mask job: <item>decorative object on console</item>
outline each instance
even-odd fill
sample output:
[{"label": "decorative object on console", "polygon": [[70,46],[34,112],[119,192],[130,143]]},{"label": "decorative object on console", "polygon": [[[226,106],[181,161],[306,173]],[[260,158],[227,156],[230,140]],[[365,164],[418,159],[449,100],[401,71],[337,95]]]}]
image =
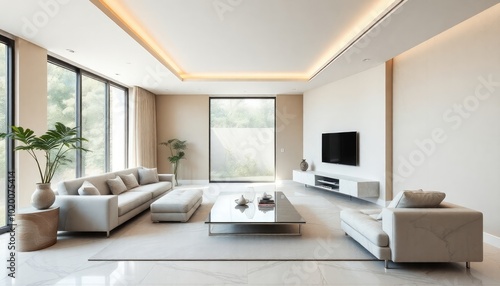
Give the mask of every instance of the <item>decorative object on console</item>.
[{"label": "decorative object on console", "polygon": [[300,168],[302,171],[306,171],[308,168],[308,162],[307,164],[306,159],[302,159],[301,163],[300,164]]},{"label": "decorative object on console", "polygon": [[[44,134],[40,136],[36,136],[33,130],[17,126],[11,126],[11,133],[1,133],[0,138],[9,138],[21,142],[23,145],[16,146],[15,150],[26,150],[35,161],[37,165],[41,181],[37,185],[36,189],[31,198],[31,202],[32,206],[38,209],[47,209],[55,202],[55,195],[50,186],[51,181],[58,167],[72,161],[66,155],[68,151],[74,150],[89,151],[82,147],[82,142],[87,140],[82,137],[78,137],[77,127],[72,128],[68,127],[61,123],[57,122],[54,129],[50,129]],[[43,151],[45,159],[45,165],[43,171],[36,151]]]},{"label": "decorative object on console", "polygon": [[182,141],[178,139],[174,138],[175,139],[171,139],[166,142],[161,142],[160,145],[165,145],[163,146],[169,147],[171,156],[168,157],[170,163],[172,163],[173,169],[173,173],[175,176],[175,185],[178,186],[178,172],[177,174],[178,169],[179,161],[184,158],[185,154],[185,150],[187,149],[187,145],[186,140]]}]

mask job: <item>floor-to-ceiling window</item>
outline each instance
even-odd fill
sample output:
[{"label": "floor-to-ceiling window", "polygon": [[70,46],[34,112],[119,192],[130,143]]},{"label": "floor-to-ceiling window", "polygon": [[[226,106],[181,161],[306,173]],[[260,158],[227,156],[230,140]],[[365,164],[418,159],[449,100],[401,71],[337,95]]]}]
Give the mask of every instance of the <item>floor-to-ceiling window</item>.
[{"label": "floor-to-ceiling window", "polygon": [[49,57],[48,64],[48,124],[51,128],[55,122],[61,122],[70,127],[78,126],[81,136],[88,140],[83,143],[83,147],[91,152],[75,152],[73,162],[59,170],[52,183],[68,178],[92,175],[114,170],[126,169],[128,162],[127,158],[128,114],[128,89],[110,81],[56,59]]},{"label": "floor-to-ceiling window", "polygon": [[[13,89],[14,85],[13,74],[13,57],[14,41],[0,35],[0,132],[10,132],[10,127],[13,123]],[[10,139],[0,140],[0,233],[8,232],[10,228],[7,218],[13,215],[12,211],[15,206],[15,190],[9,179],[13,178],[14,166],[13,145]]]},{"label": "floor-to-ceiling window", "polygon": [[107,96],[106,98],[107,88],[106,83],[98,79],[83,74],[82,79],[82,109],[81,107],[82,122],[81,126],[82,132],[82,136],[89,140],[83,143],[83,147],[92,151],[83,153],[83,176],[94,175],[106,172],[106,136],[107,132],[106,124]]},{"label": "floor-to-ceiling window", "polygon": [[[60,122],[70,127],[75,127],[76,110],[77,80],[77,74],[76,69],[68,66],[60,65],[54,62],[49,62],[47,68],[47,86],[48,90],[47,111],[47,124],[51,129],[55,124],[56,122]],[[52,181],[54,187],[56,182],[63,180],[65,178],[73,178],[77,173],[77,168],[76,151],[66,156],[73,162],[60,166],[54,176]]]},{"label": "floor-to-ceiling window", "polygon": [[111,85],[110,90],[109,104],[110,116],[109,121],[110,135],[110,139],[109,143],[110,147],[109,162],[111,171],[116,171],[122,169],[127,166],[127,157],[123,155],[128,151],[127,138],[127,128],[128,124],[127,120],[128,100],[127,93],[123,88]]},{"label": "floor-to-ceiling window", "polygon": [[275,180],[275,98],[220,98],[212,97],[210,101],[210,182],[269,182]]}]

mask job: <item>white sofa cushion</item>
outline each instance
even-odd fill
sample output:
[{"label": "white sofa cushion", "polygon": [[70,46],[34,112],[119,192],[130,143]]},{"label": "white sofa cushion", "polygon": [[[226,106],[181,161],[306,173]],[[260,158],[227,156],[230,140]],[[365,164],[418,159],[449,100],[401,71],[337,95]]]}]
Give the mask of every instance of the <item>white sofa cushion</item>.
[{"label": "white sofa cushion", "polygon": [[127,187],[119,176],[118,176],[113,179],[110,179],[106,180],[107,183],[113,195],[119,195],[124,192],[127,191]]},{"label": "white sofa cushion", "polygon": [[156,168],[142,168],[138,170],[139,177],[139,181],[140,185],[144,185],[154,183],[160,182],[159,181],[157,170]]},{"label": "white sofa cushion", "polygon": [[134,174],[130,173],[131,174],[123,175],[119,175],[119,177],[120,177],[127,188],[127,190],[129,190],[139,186],[139,184],[136,177],[135,178]]},{"label": "white sofa cushion", "polygon": [[151,194],[151,198],[154,199],[162,195],[172,188],[172,183],[170,182],[160,181],[160,182],[153,184],[139,186],[135,188],[130,190],[130,192],[145,192]]},{"label": "white sofa cushion", "polygon": [[99,191],[98,190],[93,184],[88,181],[84,181],[82,185],[78,190],[78,194],[81,195],[100,195]]},{"label": "white sofa cushion", "polygon": [[151,200],[151,194],[149,193],[135,192],[124,192],[118,196],[118,216],[121,216],[129,212],[143,204]]},{"label": "white sofa cushion", "polygon": [[380,210],[363,210],[345,209],[340,212],[340,217],[342,221],[361,234],[372,243],[380,247],[385,247],[389,246],[389,237],[382,229],[381,221],[377,220],[370,216],[371,214],[375,214]]}]

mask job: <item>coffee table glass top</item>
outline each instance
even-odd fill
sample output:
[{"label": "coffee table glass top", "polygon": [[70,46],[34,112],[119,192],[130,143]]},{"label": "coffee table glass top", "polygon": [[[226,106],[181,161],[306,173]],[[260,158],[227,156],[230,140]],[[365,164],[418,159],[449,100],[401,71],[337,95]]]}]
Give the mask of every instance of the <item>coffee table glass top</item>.
[{"label": "coffee table glass top", "polygon": [[305,223],[305,221],[286,197],[284,193],[280,192],[270,193],[275,202],[275,205],[270,207],[260,207],[258,204],[260,196],[255,194],[255,198],[248,198],[251,202],[244,206],[238,206],[235,201],[236,200],[241,197],[241,194],[235,193],[220,193],[209,214],[206,223],[211,224],[283,224],[298,224]]}]

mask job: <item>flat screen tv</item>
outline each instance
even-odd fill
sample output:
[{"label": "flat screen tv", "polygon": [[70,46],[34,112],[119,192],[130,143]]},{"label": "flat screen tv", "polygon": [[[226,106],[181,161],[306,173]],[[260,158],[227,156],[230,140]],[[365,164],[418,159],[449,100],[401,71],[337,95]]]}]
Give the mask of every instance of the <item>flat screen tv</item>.
[{"label": "flat screen tv", "polygon": [[358,166],[358,132],[340,132],[338,133],[322,133],[322,162],[328,163]]}]

